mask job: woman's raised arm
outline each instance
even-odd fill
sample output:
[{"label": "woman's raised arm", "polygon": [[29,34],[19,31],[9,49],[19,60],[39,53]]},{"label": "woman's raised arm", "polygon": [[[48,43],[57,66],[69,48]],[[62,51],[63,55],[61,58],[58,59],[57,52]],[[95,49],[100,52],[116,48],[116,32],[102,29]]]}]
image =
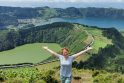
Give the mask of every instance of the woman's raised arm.
[{"label": "woman's raised arm", "polygon": [[43,48],[54,56],[59,57],[60,54],[57,53],[51,50],[46,46],[43,46]]},{"label": "woman's raised arm", "polygon": [[88,51],[92,49],[92,47],[87,47],[86,49],[77,53],[73,55],[71,55],[75,58],[79,57],[79,56]]}]

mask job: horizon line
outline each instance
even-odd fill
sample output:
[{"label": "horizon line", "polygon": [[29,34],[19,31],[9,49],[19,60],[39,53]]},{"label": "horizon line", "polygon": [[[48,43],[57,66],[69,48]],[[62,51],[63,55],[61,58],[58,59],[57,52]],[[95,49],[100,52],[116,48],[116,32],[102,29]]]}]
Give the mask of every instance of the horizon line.
[{"label": "horizon line", "polygon": [[104,8],[111,9],[109,8],[118,9],[124,9],[124,8],[111,7],[97,7],[93,6],[83,7],[77,7],[73,6],[65,7],[56,7],[44,6],[35,6],[33,7],[29,6],[31,7],[25,6],[6,6],[2,5],[4,6],[0,5],[0,7],[5,7],[18,8],[42,8],[46,7],[51,8],[59,8],[63,9],[72,8]]}]

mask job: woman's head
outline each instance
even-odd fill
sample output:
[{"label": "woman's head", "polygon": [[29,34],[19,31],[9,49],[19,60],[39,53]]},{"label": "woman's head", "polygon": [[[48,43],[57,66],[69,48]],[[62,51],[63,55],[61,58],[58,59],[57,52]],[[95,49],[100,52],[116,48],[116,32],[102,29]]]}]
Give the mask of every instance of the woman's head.
[{"label": "woman's head", "polygon": [[69,51],[68,48],[65,47],[61,49],[62,55],[64,56],[68,56]]}]

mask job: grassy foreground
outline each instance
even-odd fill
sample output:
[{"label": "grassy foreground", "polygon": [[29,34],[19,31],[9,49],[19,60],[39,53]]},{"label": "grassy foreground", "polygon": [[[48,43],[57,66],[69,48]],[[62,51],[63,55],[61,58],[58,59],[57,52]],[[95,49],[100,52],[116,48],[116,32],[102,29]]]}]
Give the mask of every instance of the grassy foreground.
[{"label": "grassy foreground", "polygon": [[44,60],[45,60],[50,57],[50,54],[43,49],[42,50],[42,46],[47,46],[53,50],[57,52],[62,48],[57,44],[55,43],[35,43],[33,44],[28,44],[21,46],[17,47],[14,49],[6,51],[0,52],[0,64],[10,64],[23,63],[27,62],[31,63],[35,63],[40,62]]},{"label": "grassy foreground", "polygon": [[[48,65],[42,65],[40,67],[34,68],[36,67],[28,68],[22,68],[12,69],[0,70],[0,83],[2,82],[3,83],[60,83],[59,68],[57,65],[59,65],[59,64],[55,62],[53,63],[52,63]],[[77,69],[73,68],[72,73],[73,71],[73,82],[71,83],[124,83],[124,75],[119,73],[113,72],[115,73],[108,72],[104,70],[98,70],[82,69]],[[49,70],[48,66],[51,68]],[[51,64],[52,67],[50,67]],[[54,67],[52,66],[53,64],[54,66]]]}]

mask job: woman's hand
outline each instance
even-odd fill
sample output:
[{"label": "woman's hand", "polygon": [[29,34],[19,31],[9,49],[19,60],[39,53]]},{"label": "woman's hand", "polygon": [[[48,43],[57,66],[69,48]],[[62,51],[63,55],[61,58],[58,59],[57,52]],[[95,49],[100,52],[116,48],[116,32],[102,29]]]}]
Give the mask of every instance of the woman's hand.
[{"label": "woman's hand", "polygon": [[89,46],[85,49],[87,50],[91,50],[93,48]]},{"label": "woman's hand", "polygon": [[46,50],[47,49],[49,48],[46,46],[41,47]]},{"label": "woman's hand", "polygon": [[51,50],[46,46],[41,47],[50,53],[54,56],[59,57],[59,56],[60,55],[55,52]]},{"label": "woman's hand", "polygon": [[79,56],[88,51],[92,49],[92,47],[88,46],[86,49],[79,52],[73,55],[71,55],[75,58],[79,57]]}]

